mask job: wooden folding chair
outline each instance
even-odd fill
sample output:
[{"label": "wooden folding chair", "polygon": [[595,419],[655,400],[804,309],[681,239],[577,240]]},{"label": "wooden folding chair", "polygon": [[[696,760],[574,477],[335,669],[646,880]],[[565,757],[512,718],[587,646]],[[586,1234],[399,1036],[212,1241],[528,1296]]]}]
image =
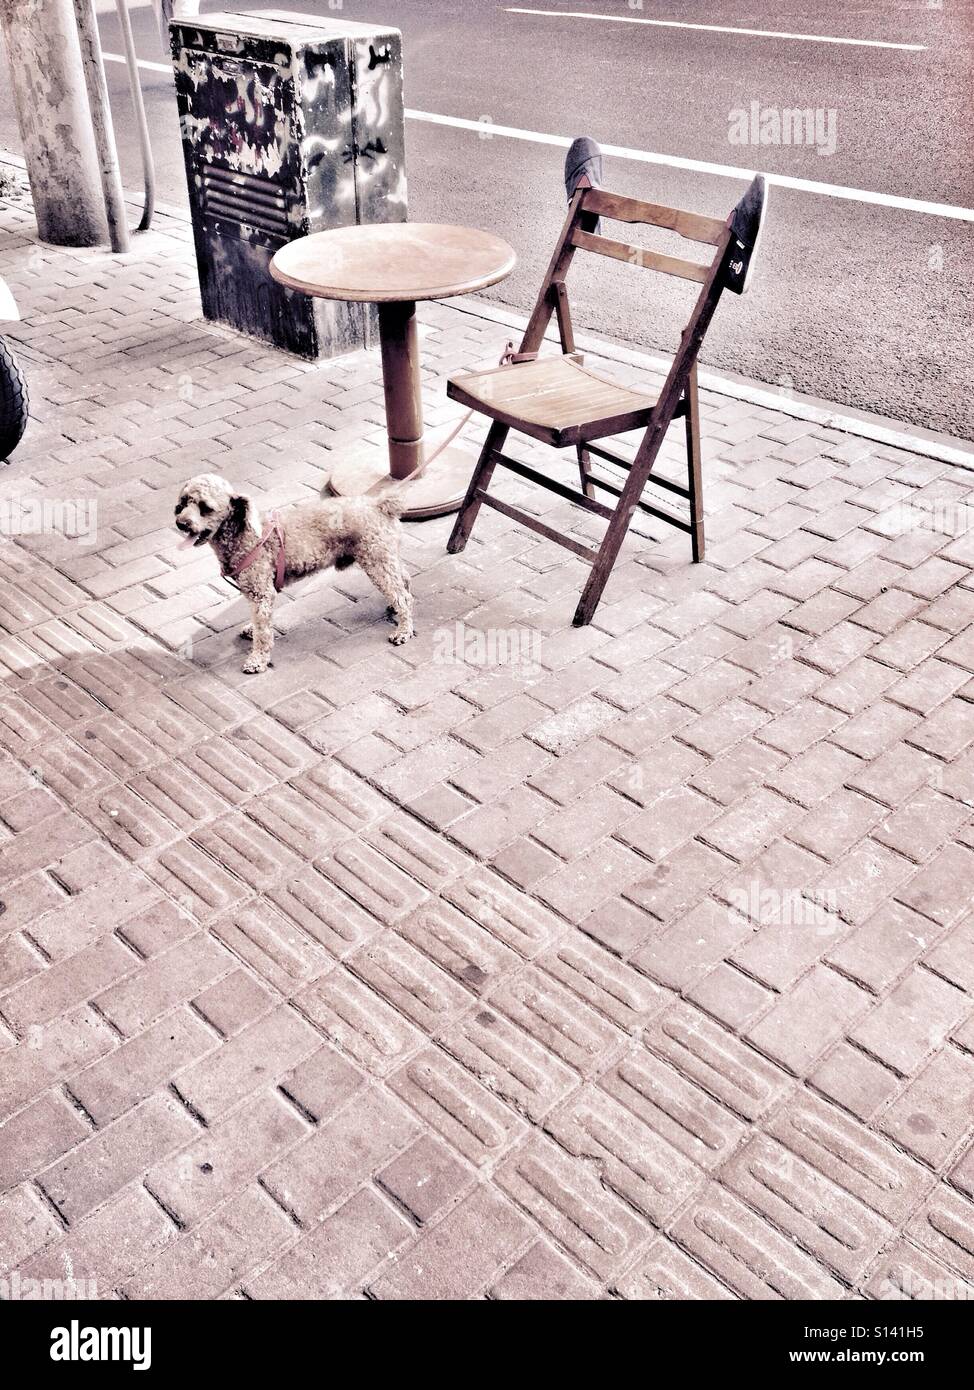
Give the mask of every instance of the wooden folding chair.
[{"label": "wooden folding chair", "polygon": [[[696,356],[725,286],[741,293],[753,246],[745,248],[732,231],[733,210],[726,222],[585,187],[576,191],[518,353],[508,365],[450,378],[447,395],[493,420],[448,545],[450,553],[462,552],[483,503],[579,555],[593,566],[573,618],[576,626],[590,623],[636,509],[690,533],[694,562],[704,558],[704,532]],[[701,290],[660,394],[626,388],[590,369],[576,352],[565,279],[576,252],[582,250],[700,283]],[[605,519],[609,523],[600,547],[596,551],[487,491],[497,464]],[[716,248],[709,266],[621,243],[595,232],[600,219],[651,224]],[[669,425],[678,417],[685,419],[688,477],[686,488],[662,476],[652,477],[654,484],[688,501],[688,519],[642,499]],[[575,446],[580,476],[578,491],[501,452],[511,429],[559,448]],[[640,428],[646,430],[633,461],[626,460],[593,442]],[[590,471],[592,455],[629,472],[622,487]],[[557,317],[561,356],[537,356],[553,313]],[[764,205],[764,182],[759,177],[746,195],[759,227]],[[595,487],[618,498],[613,507],[595,499]]]}]

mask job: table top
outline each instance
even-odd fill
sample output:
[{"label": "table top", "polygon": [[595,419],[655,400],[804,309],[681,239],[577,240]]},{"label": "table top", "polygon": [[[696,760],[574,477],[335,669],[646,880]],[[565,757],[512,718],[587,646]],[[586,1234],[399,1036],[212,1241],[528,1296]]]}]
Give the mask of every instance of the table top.
[{"label": "table top", "polygon": [[270,266],[272,276],[286,286],[315,297],[360,302],[387,303],[438,299],[477,291],[504,279],[516,265],[516,254],[504,239],[477,229],[446,224],[412,223],[354,225],[320,232],[291,241],[277,251]]}]

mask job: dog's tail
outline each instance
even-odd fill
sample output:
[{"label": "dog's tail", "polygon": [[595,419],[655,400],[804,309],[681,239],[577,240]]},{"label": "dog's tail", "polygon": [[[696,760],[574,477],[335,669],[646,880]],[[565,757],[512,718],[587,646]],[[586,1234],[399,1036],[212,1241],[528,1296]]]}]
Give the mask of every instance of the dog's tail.
[{"label": "dog's tail", "polygon": [[397,519],[401,517],[407,506],[407,502],[402,487],[386,487],[386,489],[372,498],[378,511],[391,519]]}]

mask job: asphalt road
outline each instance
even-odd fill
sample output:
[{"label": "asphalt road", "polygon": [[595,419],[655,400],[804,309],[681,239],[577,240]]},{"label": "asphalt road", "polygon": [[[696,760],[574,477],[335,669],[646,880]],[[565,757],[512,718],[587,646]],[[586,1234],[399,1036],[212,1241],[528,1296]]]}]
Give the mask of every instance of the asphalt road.
[{"label": "asphalt road", "polygon": [[[564,212],[561,148],[490,132],[491,125],[571,137],[584,132],[616,147],[768,173],[880,195],[866,201],[801,189],[773,187],[759,273],[746,299],[725,296],[705,346],[705,365],[973,439],[974,221],[888,204],[897,198],[974,209],[974,4],[969,0],[779,0],[642,0],[535,0],[531,8],[575,14],[519,14],[491,0],[344,0],[342,19],[396,24],[404,34],[407,107],[483,123],[476,132],[410,118],[407,127],[410,215],[415,220],[462,222],[490,228],[510,240],[520,255],[519,268],[488,296],[525,312],[529,308]],[[674,348],[692,298],[692,286],[589,257],[573,272],[576,325],[648,350]],[[723,217],[744,188],[739,178],[619,157],[607,161],[606,184],[614,190]],[[186,195],[171,82],[166,71],[142,71],[162,200],[185,204]],[[821,113],[816,143],[791,146],[732,142],[731,112],[808,107]],[[139,187],[141,174],[123,67],[108,64],[126,186]],[[143,5],[132,12],[140,58],[159,64],[164,58],[152,11]],[[0,146],[19,148],[8,92],[0,91]],[[99,0],[106,52],[121,53],[117,22],[108,0]],[[276,8],[328,14],[335,0],[277,1]],[[769,36],[721,30],[773,30]],[[236,9],[271,6],[247,0]]]}]

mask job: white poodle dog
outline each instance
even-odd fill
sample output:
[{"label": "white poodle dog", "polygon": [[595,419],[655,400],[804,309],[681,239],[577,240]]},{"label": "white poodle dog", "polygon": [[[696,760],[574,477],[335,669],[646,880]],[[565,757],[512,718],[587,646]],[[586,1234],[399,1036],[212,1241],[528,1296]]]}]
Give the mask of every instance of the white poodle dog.
[{"label": "white poodle dog", "polygon": [[272,512],[263,525],[253,502],[239,493],[221,476],[209,473],[190,478],[182,487],[175,509],[175,525],[186,538],[184,546],[212,545],[224,576],[234,581],[251,604],[252,622],[240,635],[252,641],[251,654],[243,668],[246,673],[262,673],[269,664],[273,642],[272,613],[277,591],[292,581],[330,567],[345,568],[357,561],[389,604],[388,614],[397,626],[389,640],[398,646],[414,635],[409,579],[399,557],[401,498],[393,492],[377,497],[334,498],[294,505],[279,516]]}]

